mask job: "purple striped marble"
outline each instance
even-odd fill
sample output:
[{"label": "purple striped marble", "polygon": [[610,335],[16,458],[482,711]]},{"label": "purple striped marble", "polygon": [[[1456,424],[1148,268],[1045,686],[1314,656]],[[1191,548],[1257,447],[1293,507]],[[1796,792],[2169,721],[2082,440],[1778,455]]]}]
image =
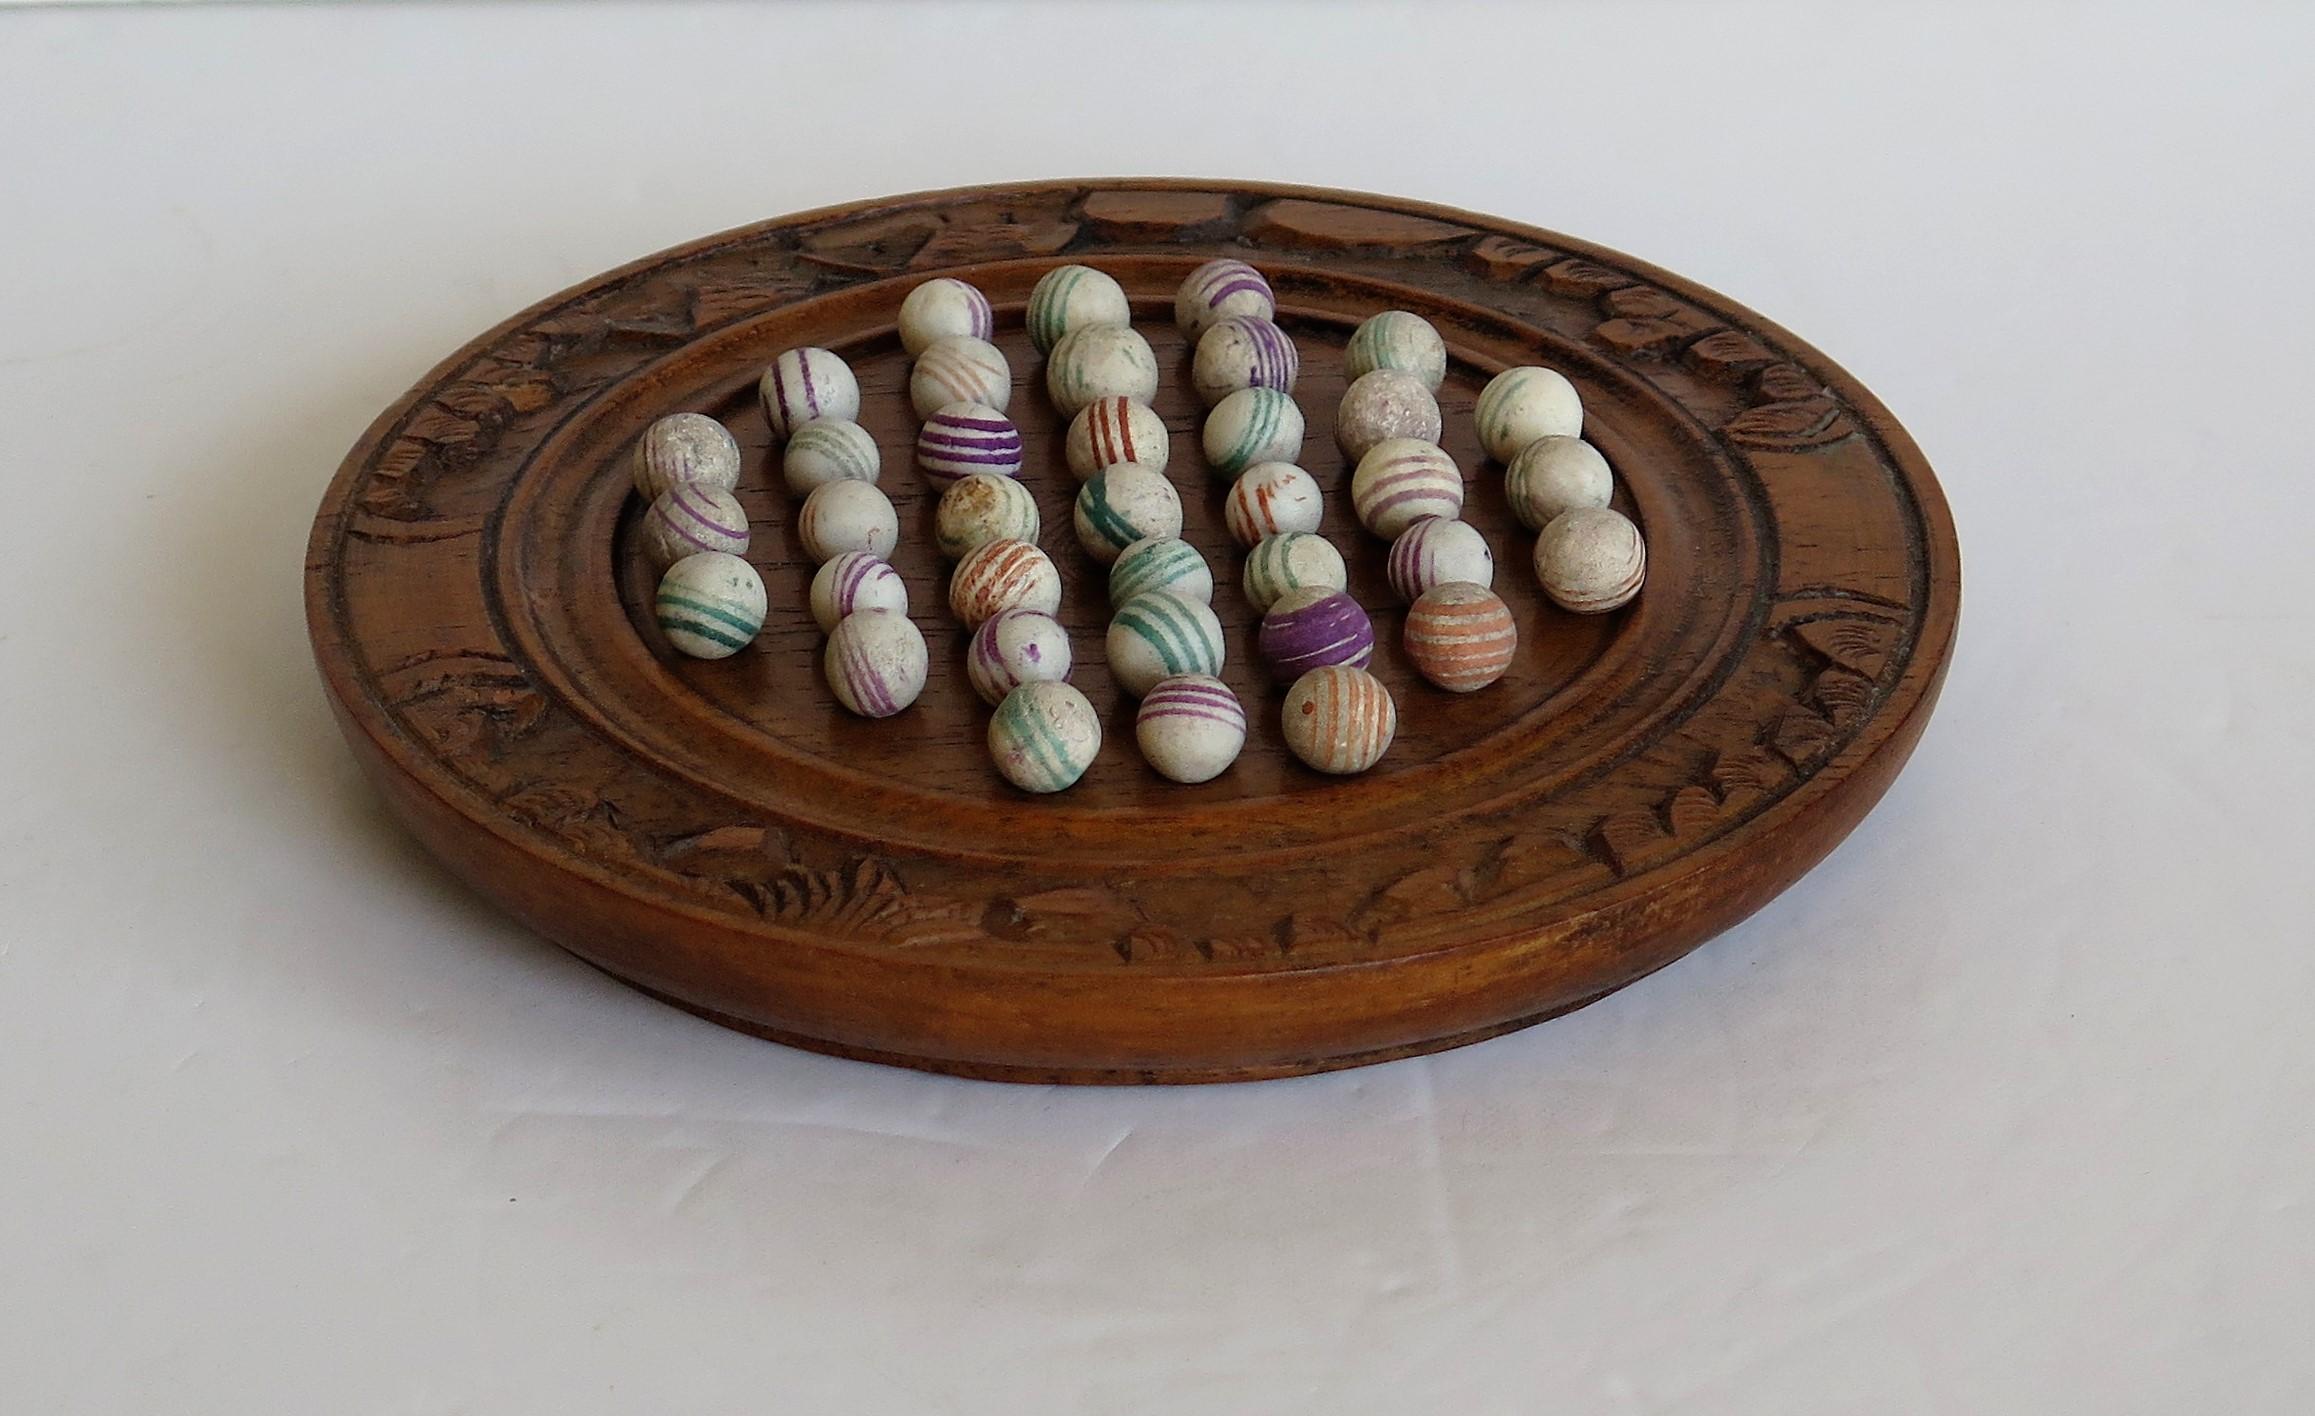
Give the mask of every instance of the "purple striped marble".
[{"label": "purple striped marble", "polygon": [[1411,522],[1393,542],[1387,559],[1387,575],[1394,592],[1409,605],[1436,584],[1466,581],[1484,588],[1492,585],[1493,558],[1483,535],[1466,522],[1430,515]]},{"label": "purple striped marble", "polygon": [[687,556],[705,552],[743,554],[750,544],[750,527],[744,510],[731,492],[707,483],[678,483],[653,501],[642,520],[641,533],[646,551],[654,563],[663,567]]},{"label": "purple striped marble", "polygon": [[1024,607],[1004,610],[982,623],[973,633],[967,652],[967,678],[978,695],[992,707],[1002,703],[1011,691],[1026,682],[1067,680],[1073,664],[1072,646],[1065,628],[1050,614]]},{"label": "purple striped marble", "polygon": [[1378,538],[1394,539],[1419,518],[1431,516],[1453,519],[1460,513],[1464,498],[1463,474],[1450,456],[1434,445],[1409,438],[1394,438],[1378,443],[1360,459],[1351,481],[1353,507],[1362,525]]},{"label": "purple striped marble", "polygon": [[1178,289],[1175,304],[1176,325],[1187,338],[1196,339],[1218,319],[1243,315],[1269,319],[1277,313],[1272,289],[1257,269],[1242,261],[1224,258],[1207,262],[1193,271]]},{"label": "purple striped marble", "polygon": [[1209,407],[1238,389],[1260,387],[1291,393],[1299,375],[1299,353],[1291,338],[1272,320],[1247,315],[1216,321],[1199,339],[1193,360],[1192,379],[1193,389]]},{"label": "purple striped marble", "polygon": [[1257,636],[1257,650],[1276,682],[1287,686],[1314,669],[1336,665],[1364,668],[1373,658],[1376,637],[1369,615],[1346,593],[1308,586],[1282,596],[1263,618]]},{"label": "purple striped marble", "polygon": [[1228,767],[1241,752],[1246,734],[1246,716],[1236,696],[1219,677],[1192,674],[1165,678],[1156,683],[1144,697],[1136,714],[1136,740],[1147,762],[1162,775],[1176,782],[1195,783],[1210,780]]},{"label": "purple striped marble", "polygon": [[916,443],[916,461],[930,483],[942,488],[975,473],[1018,477],[1024,462],[1024,442],[1018,427],[1000,411],[967,401],[945,404],[926,419]]},{"label": "purple striped marble", "polygon": [[823,633],[832,632],[841,620],[861,610],[882,609],[907,613],[908,598],[904,582],[894,568],[880,557],[865,551],[845,551],[823,564],[813,578],[809,592],[810,610]]},{"label": "purple striped marble", "polygon": [[921,634],[903,612],[873,609],[855,612],[839,622],[827,642],[823,659],[824,674],[832,691],[846,709],[863,717],[877,718],[889,717],[912,705],[924,687],[928,665],[927,649]]}]

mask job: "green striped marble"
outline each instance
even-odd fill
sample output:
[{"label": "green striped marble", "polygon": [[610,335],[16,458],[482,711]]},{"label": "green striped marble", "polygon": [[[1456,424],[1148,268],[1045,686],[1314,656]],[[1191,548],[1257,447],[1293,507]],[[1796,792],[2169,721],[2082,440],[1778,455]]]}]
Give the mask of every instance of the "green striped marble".
[{"label": "green striped marble", "polygon": [[1219,402],[1208,416],[1202,435],[1203,449],[1214,476],[1230,480],[1252,465],[1271,461],[1294,462],[1299,459],[1306,423],[1291,395],[1274,389],[1254,388],[1235,391]]},{"label": "green striped marble", "polygon": [[1163,678],[1189,673],[1218,675],[1224,662],[1225,650],[1219,620],[1206,604],[1162,589],[1139,595],[1117,608],[1107,635],[1106,648],[1111,674],[1126,691],[1139,698]]},{"label": "green striped marble", "polygon": [[677,560],[663,575],[655,597],[655,619],[672,647],[686,656],[705,659],[722,659],[748,646],[760,630],[768,607],[764,584],[751,565],[739,556],[709,551]]},{"label": "green striped marble", "polygon": [[1345,375],[1350,381],[1379,368],[1397,369],[1418,376],[1435,393],[1443,382],[1446,360],[1444,344],[1436,329],[1424,318],[1403,310],[1386,310],[1367,319],[1354,332],[1345,349]]},{"label": "green striped marble", "polygon": [[1126,546],[1110,569],[1108,588],[1112,607],[1120,606],[1137,597],[1160,589],[1210,604],[1214,586],[1211,570],[1203,555],[1179,537],[1161,536],[1141,539]]},{"label": "green striped marble", "polygon": [[988,731],[988,748],[1000,772],[1016,786],[1036,794],[1064,790],[1082,777],[1098,753],[1101,740],[1100,718],[1084,695],[1065,682],[1035,681],[1022,684],[1010,692],[992,715]]},{"label": "green striped marble", "polygon": [[1262,539],[1247,556],[1242,573],[1242,588],[1248,601],[1265,614],[1273,603],[1290,590],[1313,586],[1340,591],[1347,587],[1347,571],[1340,553],[1323,537],[1310,533],[1291,532]]},{"label": "green striped marble", "polygon": [[1130,324],[1131,307],[1118,283],[1104,272],[1082,265],[1065,265],[1048,272],[1033,288],[1024,319],[1033,343],[1041,353],[1050,353],[1066,334],[1075,329],[1101,324]]}]

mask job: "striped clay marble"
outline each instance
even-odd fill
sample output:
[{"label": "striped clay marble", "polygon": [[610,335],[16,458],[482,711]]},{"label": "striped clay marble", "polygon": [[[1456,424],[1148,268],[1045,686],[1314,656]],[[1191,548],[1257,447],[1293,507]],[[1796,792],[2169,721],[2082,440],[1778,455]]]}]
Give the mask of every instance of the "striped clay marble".
[{"label": "striped clay marble", "polygon": [[1103,324],[1074,329],[1053,346],[1046,365],[1046,386],[1052,403],[1065,416],[1072,417],[1098,399],[1117,396],[1148,404],[1158,390],[1160,375],[1154,352],[1140,334],[1126,325]]},{"label": "striped clay marble", "polygon": [[1061,600],[1061,580],[1056,566],[1041,549],[1024,541],[1010,539],[989,542],[967,553],[953,569],[948,592],[952,613],[968,628],[975,628],[1000,611],[1011,608],[1029,608],[1050,614],[1058,610]]},{"label": "striped clay marble", "polygon": [[651,504],[641,521],[640,534],[647,555],[654,565],[665,567],[684,557],[702,552],[745,553],[751,540],[747,515],[732,492],[708,484],[686,483],[671,487]]},{"label": "striped clay marble", "polygon": [[740,450],[734,436],[717,420],[700,413],[682,412],[656,419],[645,431],[636,446],[632,478],[637,493],[649,504],[678,484],[701,483],[728,491],[735,488],[741,472]]},{"label": "striped clay marble", "polygon": [[1225,661],[1225,650],[1220,622],[1210,607],[1199,601],[1165,591],[1155,591],[1132,598],[1116,610],[1106,635],[1105,650],[1112,677],[1125,692],[1139,699],[1161,679],[1182,674],[1218,675]]},{"label": "striped clay marble", "polygon": [[898,517],[892,503],[876,485],[864,481],[842,480],[821,485],[807,496],[797,514],[795,528],[799,543],[815,563],[822,563],[845,551],[864,551],[880,557],[888,557],[898,542]]},{"label": "striped clay marble", "polygon": [[785,441],[799,428],[824,417],[856,421],[860,410],[860,391],[852,370],[843,360],[825,348],[805,347],[783,351],[759,379],[759,397],[775,438]]},{"label": "striped clay marble", "polygon": [[1195,341],[1218,319],[1239,316],[1275,319],[1276,305],[1272,289],[1258,270],[1243,261],[1225,258],[1206,262],[1192,272],[1178,289],[1175,304],[1175,323],[1186,338]]},{"label": "striped clay marble", "polygon": [[901,712],[915,702],[925,686],[928,667],[927,645],[921,633],[903,611],[875,609],[854,612],[839,622],[827,641],[823,658],[824,677],[841,704],[849,711],[867,718],[885,718]]},{"label": "striped clay marble", "polygon": [[916,463],[930,484],[939,489],[976,472],[1016,478],[1023,467],[1024,443],[1020,430],[1003,412],[976,402],[959,401],[945,404],[926,417],[916,441]]},{"label": "striped clay marble", "polygon": [[1170,435],[1161,417],[1146,403],[1120,395],[1098,398],[1078,411],[1072,419],[1065,438],[1065,458],[1071,471],[1081,483],[1103,467],[1132,462],[1162,473],[1170,459]]},{"label": "striped clay marble", "polygon": [[1508,464],[1525,447],[1539,438],[1556,435],[1581,436],[1583,413],[1580,397],[1570,382],[1556,371],[1536,366],[1518,366],[1499,373],[1483,388],[1475,407],[1476,424],[1484,447],[1495,460]]},{"label": "striped clay marble", "polygon": [[1352,505],[1363,527],[1382,539],[1393,540],[1417,519],[1428,516],[1453,518],[1459,515],[1465,495],[1463,475],[1451,457],[1436,445],[1412,439],[1392,439],[1376,444],[1358,463],[1351,482]]},{"label": "striped clay marble", "polygon": [[1343,775],[1361,773],[1382,760],[1396,732],[1396,709],[1388,689],[1366,670],[1345,664],[1318,668],[1302,676],[1288,689],[1282,709],[1282,730],[1289,749],[1308,766],[1325,773]]},{"label": "striped clay marble", "polygon": [[1613,474],[1604,457],[1589,443],[1574,436],[1554,435],[1536,439],[1520,450],[1512,460],[1506,472],[1506,497],[1523,525],[1538,531],[1564,512],[1583,507],[1603,507],[1609,504],[1614,488]]},{"label": "striped clay marble", "polygon": [[1183,526],[1183,511],[1178,493],[1164,475],[1135,464],[1118,464],[1095,473],[1080,488],[1074,502],[1073,523],[1077,539],[1088,555],[1105,566],[1115,561],[1127,546],[1146,537],[1177,537]]},{"label": "striped clay marble", "polygon": [[1433,394],[1417,377],[1398,369],[1378,369],[1358,377],[1348,388],[1338,406],[1334,433],[1339,447],[1355,461],[1382,441],[1404,437],[1437,444],[1443,427],[1441,412]]},{"label": "striped clay marble", "polygon": [[1434,585],[1452,581],[1472,582],[1482,587],[1491,586],[1494,570],[1493,554],[1483,535],[1467,522],[1436,516],[1415,520],[1392,542],[1386,564],[1388,581],[1401,600],[1411,604]]},{"label": "striped clay marble", "polygon": [[1236,479],[1224,503],[1225,525],[1231,536],[1240,544],[1250,548],[1267,537],[1292,532],[1317,532],[1323,518],[1324,498],[1318,483],[1308,472],[1289,462],[1264,462],[1249,468]]},{"label": "striped clay marble", "polygon": [[1377,369],[1401,370],[1419,379],[1427,391],[1435,394],[1445,380],[1446,352],[1442,338],[1428,320],[1404,310],[1387,310],[1368,318],[1354,332],[1345,349],[1345,372],[1354,381]]},{"label": "striped clay marble", "polygon": [[1113,609],[1142,594],[1162,590],[1211,604],[1214,587],[1211,569],[1204,557],[1187,542],[1173,535],[1140,539],[1126,546],[1109,568],[1108,593]]},{"label": "striped clay marble", "polygon": [[1338,591],[1347,588],[1347,571],[1341,555],[1329,541],[1314,533],[1291,532],[1264,539],[1248,553],[1242,572],[1242,593],[1257,611],[1266,613],[1287,591],[1312,586]]},{"label": "striped clay marble", "polygon": [[1063,338],[1075,330],[1101,325],[1130,325],[1132,316],[1129,300],[1116,280],[1100,270],[1077,264],[1059,266],[1040,278],[1032,289],[1025,315],[1028,334],[1039,353],[1050,353]]},{"label": "striped clay marble", "polygon": [[1435,686],[1456,693],[1470,693],[1498,681],[1511,664],[1519,640],[1515,618],[1506,603],[1488,587],[1468,582],[1446,582],[1427,589],[1410,607],[1402,628],[1402,646],[1417,671]]},{"label": "striped clay marble", "polygon": [[722,659],[748,646],[761,629],[769,602],[763,582],[752,566],[739,556],[718,552],[704,552],[675,561],[662,576],[655,597],[655,617],[660,628],[678,653],[701,659]]},{"label": "striped clay marble", "polygon": [[1291,395],[1271,388],[1242,389],[1223,398],[1208,415],[1202,433],[1202,447],[1213,476],[1231,480],[1252,466],[1267,462],[1297,462],[1305,435],[1305,419]]},{"label": "striped clay marble", "polygon": [[973,633],[967,652],[967,678],[977,694],[992,707],[1000,704],[1011,691],[1027,681],[1066,681],[1072,668],[1073,653],[1066,629],[1049,613],[1019,608],[1003,611],[983,622]]},{"label": "striped clay marble", "polygon": [[1371,662],[1375,649],[1375,632],[1369,615],[1346,593],[1321,587],[1308,587],[1287,592],[1266,611],[1257,634],[1257,651],[1274,681],[1288,686],[1313,669],[1339,664],[1363,668]]},{"label": "striped clay marble", "polygon": [[920,354],[940,338],[960,335],[984,341],[993,338],[993,311],[984,293],[968,283],[951,277],[937,277],[918,284],[903,300],[898,317],[898,329],[904,349],[912,357]]},{"label": "striped clay marble", "polygon": [[1194,784],[1211,780],[1229,767],[1240,754],[1246,737],[1246,716],[1234,692],[1219,678],[1204,674],[1185,674],[1162,679],[1143,697],[1135,718],[1136,741],[1146,762],[1159,774],[1177,783]]},{"label": "striped clay marble", "polygon": [[830,633],[843,618],[860,611],[878,609],[907,613],[909,604],[906,586],[898,573],[887,561],[863,551],[846,551],[825,562],[814,575],[809,591],[809,608],[822,633]]},{"label": "striped clay marble", "polygon": [[1538,536],[1534,551],[1535,570],[1546,593],[1561,607],[1577,613],[1602,613],[1624,606],[1639,594],[1646,573],[1646,546],[1638,527],[1616,510],[1604,507],[1587,507],[1570,510],[1551,521]]},{"label": "striped clay marble", "polygon": [[1064,790],[1078,782],[1098,754],[1102,738],[1100,716],[1083,694],[1067,683],[1035,680],[1012,690],[992,715],[987,733],[988,748],[997,770],[1009,783],[1025,791],[1042,794]]},{"label": "striped clay marble", "polygon": [[1291,393],[1299,374],[1299,353],[1293,341],[1277,324],[1265,318],[1242,316],[1215,321],[1198,339],[1192,363],[1192,387],[1202,402],[1210,407],[1240,389],[1260,387]]},{"label": "striped clay marble", "polygon": [[983,338],[955,334],[932,342],[917,358],[909,377],[910,404],[919,418],[928,418],[945,405],[960,402],[976,403],[1001,413],[1009,407],[1012,390],[1011,368],[1003,352]]},{"label": "striped clay marble", "polygon": [[782,471],[787,488],[792,496],[803,497],[825,483],[842,480],[877,482],[881,471],[881,456],[875,440],[861,425],[848,419],[824,418],[803,425],[790,436],[782,455]]},{"label": "striped clay marble", "polygon": [[934,540],[942,555],[954,560],[991,541],[1009,539],[1034,543],[1041,531],[1040,513],[1032,493],[1015,477],[976,473],[951,483],[942,494],[934,518]]}]

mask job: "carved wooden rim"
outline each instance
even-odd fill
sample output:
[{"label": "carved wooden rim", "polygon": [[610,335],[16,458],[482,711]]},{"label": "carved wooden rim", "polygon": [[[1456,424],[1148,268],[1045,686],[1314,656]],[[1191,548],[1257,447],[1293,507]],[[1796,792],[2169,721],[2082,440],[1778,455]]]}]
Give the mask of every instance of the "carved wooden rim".
[{"label": "carved wooden rim", "polygon": [[[758,1008],[727,1020],[816,1046],[998,1075],[1252,1075],[1367,1059],[1473,1037],[1584,1001],[1668,960],[1796,879],[1872,805],[1911,749],[1938,689],[1959,610],[1959,559],[1948,509],[1920,452],[1875,399],[1817,351],[1731,302],[1627,256],[1511,222],[1395,199],[1259,184],[1124,179],[977,188],[854,204],[746,227],[641,260],[524,311],[449,358],[374,424],[340,469],[318,516],[308,559],[308,617],[325,679],[350,740],[420,830],[470,834],[478,858],[451,862],[536,923],[627,977],[706,1012],[731,1011],[688,959],[654,963],[652,937],[573,938],[545,902],[513,895],[481,855],[522,857],[650,917],[709,931],[727,948],[803,950],[898,971],[1074,976],[1101,998],[1155,976],[1248,983],[1464,956],[1513,973],[1557,948],[1551,986],[1454,1027],[1378,1014],[1333,1054],[1169,1059],[1060,1041],[1046,1060],[940,1055],[900,1025],[890,1037],[830,1035]],[[793,755],[689,693],[640,640],[566,614],[565,582],[611,582],[623,490],[598,472],[656,412],[744,398],[733,350],[777,348],[782,326],[839,308],[865,331],[888,326],[900,281],[954,266],[999,294],[1073,253],[1096,250],[1153,320],[1179,273],[1224,246],[1266,268],[1288,323],[1341,332],[1384,299],[1429,313],[1473,370],[1544,357],[1686,439],[1711,477],[1631,487],[1651,535],[1681,527],[1756,562],[1754,597],[1720,605],[1682,587],[1682,558],[1664,555],[1631,626],[1566,692],[1587,710],[1570,753],[1540,752],[1533,721],[1398,776],[1339,785],[1321,821],[1292,801],[1234,803],[1225,811],[1265,845],[1231,853],[1248,872],[1227,920],[1182,920],[1158,898],[1169,875],[1216,872],[1221,838],[1194,835],[1138,861],[1097,835],[1035,854],[1003,837],[991,802],[952,801],[953,819],[911,835],[911,793]],[[1786,525],[1801,497],[1828,497],[1902,577],[1861,582]],[[383,574],[428,585],[456,633],[396,643],[357,602]],[[1296,874],[1354,882],[1336,910],[1314,912]],[[1694,669],[1676,684],[1652,680],[1645,661],[1677,641]],[[682,733],[652,723],[645,704],[682,715]],[[1064,799],[1047,808],[1055,824],[1086,814]],[[1297,900],[1291,913],[1263,916],[1268,897]],[[479,570],[438,587],[444,565]],[[1433,818],[1409,822],[1415,792]]]}]

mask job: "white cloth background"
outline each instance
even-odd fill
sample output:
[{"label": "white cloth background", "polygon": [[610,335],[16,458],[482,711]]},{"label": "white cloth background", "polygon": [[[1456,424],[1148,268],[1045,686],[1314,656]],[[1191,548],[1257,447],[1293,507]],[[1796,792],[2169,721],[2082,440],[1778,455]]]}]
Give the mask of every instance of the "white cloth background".
[{"label": "white cloth background", "polygon": [[[2315,980],[2309,384],[2315,377],[2314,17],[2304,8],[1600,4],[1516,8],[441,5],[9,12],[0,31],[0,1342],[0,1407],[15,1412],[1088,1412],[2277,1413],[2306,1411],[2315,1379],[2315,1059],[2305,1020]],[[1404,193],[1579,233],[1704,281],[1811,339],[1883,396],[1940,469],[1962,529],[1967,607],[1946,697],[1910,770],[1831,861],[1741,929],[1581,1015],[1441,1057],[1281,1084],[1194,1090],[1054,1090],[975,1084],[803,1055],[725,1033],[626,991],[511,924],[450,880],[387,820],[338,742],[310,667],[298,599],[303,536],[329,473],[373,413],[466,337],[570,281],[697,234],[821,203],[961,182],[1118,172],[1260,177]]]}]

